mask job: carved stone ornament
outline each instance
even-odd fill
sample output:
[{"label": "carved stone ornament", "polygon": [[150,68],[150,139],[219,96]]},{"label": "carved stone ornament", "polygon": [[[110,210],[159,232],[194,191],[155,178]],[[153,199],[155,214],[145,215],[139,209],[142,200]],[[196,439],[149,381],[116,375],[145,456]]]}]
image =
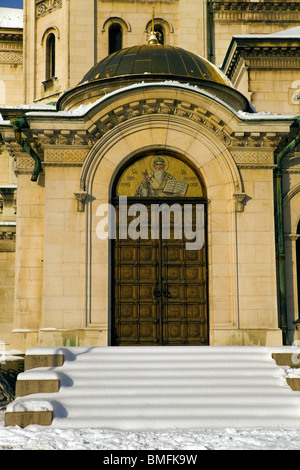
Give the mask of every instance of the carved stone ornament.
[{"label": "carved stone ornament", "polygon": [[245,193],[236,193],[232,196],[234,196],[236,202],[235,204],[236,212],[243,212],[244,210],[245,201],[246,195]]},{"label": "carved stone ornament", "polygon": [[0,232],[0,252],[13,252],[15,251],[16,243],[16,233],[14,232],[9,231],[3,232],[4,231]]},{"label": "carved stone ornament", "polygon": [[62,7],[62,0],[40,0],[36,1],[36,16],[37,18],[54,10],[54,9]]},{"label": "carved stone ornament", "polygon": [[215,134],[226,146],[232,146],[232,141],[229,134],[233,131],[228,127],[225,128],[222,119],[212,115],[209,110],[205,110],[194,104],[177,99],[170,99],[154,98],[150,99],[137,100],[132,103],[128,103],[111,110],[99,119],[96,130],[91,133],[91,141],[95,136],[95,140],[99,139],[107,132],[111,130],[116,126],[135,117],[151,115],[163,115],[167,116],[171,115],[186,118],[204,127]]},{"label": "carved stone ornament", "polygon": [[75,192],[74,194],[77,201],[77,211],[80,212],[84,212],[85,210],[85,203],[87,195],[87,192],[85,191],[77,191],[79,192]]},{"label": "carved stone ornament", "polygon": [[285,235],[285,239],[290,241],[292,242],[296,242],[300,236],[299,234],[293,233],[286,233]]}]

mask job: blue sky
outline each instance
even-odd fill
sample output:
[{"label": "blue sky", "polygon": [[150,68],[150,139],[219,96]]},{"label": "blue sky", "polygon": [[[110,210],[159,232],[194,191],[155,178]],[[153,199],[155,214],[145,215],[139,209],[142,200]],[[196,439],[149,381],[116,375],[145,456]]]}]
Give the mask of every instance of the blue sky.
[{"label": "blue sky", "polygon": [[23,8],[23,0],[0,0],[0,7],[13,8]]}]

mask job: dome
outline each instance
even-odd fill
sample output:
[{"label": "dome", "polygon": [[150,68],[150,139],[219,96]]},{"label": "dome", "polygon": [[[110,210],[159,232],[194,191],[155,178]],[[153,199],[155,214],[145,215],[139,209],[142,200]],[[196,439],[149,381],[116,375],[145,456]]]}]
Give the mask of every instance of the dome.
[{"label": "dome", "polygon": [[126,48],[112,54],[99,62],[85,75],[80,83],[91,82],[102,80],[111,79],[115,77],[122,77],[146,75],[181,78],[195,80],[205,80],[224,85],[229,86],[229,82],[226,78],[215,66],[205,59],[195,54],[178,47],[166,46],[158,44],[152,45],[148,44]]},{"label": "dome", "polygon": [[57,105],[57,110],[70,110],[82,105],[88,104],[112,92],[128,86],[140,83],[147,85],[151,83],[174,82],[195,86],[204,91],[230,105],[233,109],[252,112],[251,105],[245,96],[236,90],[222,72],[214,65],[207,60],[193,53],[178,47],[150,43],[146,45],[141,45],[125,48],[106,57],[91,68],[76,87],[64,93],[59,99]]}]

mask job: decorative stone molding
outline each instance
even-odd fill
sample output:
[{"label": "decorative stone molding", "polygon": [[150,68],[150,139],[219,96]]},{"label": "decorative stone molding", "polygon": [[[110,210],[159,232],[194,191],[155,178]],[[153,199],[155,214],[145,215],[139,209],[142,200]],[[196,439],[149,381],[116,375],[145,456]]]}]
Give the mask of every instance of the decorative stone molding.
[{"label": "decorative stone molding", "polygon": [[246,195],[245,193],[235,193],[233,196],[236,202],[235,204],[236,212],[243,212],[244,210],[245,201]]},{"label": "decorative stone molding", "polygon": [[79,191],[75,193],[74,194],[77,201],[77,211],[80,212],[84,212],[85,210],[85,203],[87,196],[87,192],[85,191]]},{"label": "decorative stone molding", "polygon": [[44,166],[82,166],[89,149],[85,148],[84,150],[74,148],[70,149],[60,148],[55,149],[57,150],[51,149],[47,149],[45,152]]},{"label": "decorative stone molding", "polygon": [[[282,139],[283,135],[279,134],[275,132],[259,132],[255,131],[251,132],[235,132],[232,137],[233,139],[233,146],[238,147],[255,148],[259,148],[261,149],[266,148],[270,150],[278,147],[278,146]],[[258,153],[262,150],[257,150]]]},{"label": "decorative stone molding", "polygon": [[274,21],[272,22],[281,21],[289,21],[296,22],[300,16],[300,7],[299,2],[264,2],[256,1],[256,2],[233,0],[229,1],[223,0],[225,1],[216,1],[212,2],[213,17],[215,21],[228,21],[233,20],[241,22]]},{"label": "decorative stone molding", "polygon": [[257,69],[274,69],[278,68],[288,70],[300,68],[300,41],[296,38],[282,38],[281,42],[277,41],[268,35],[266,37],[258,39],[254,37],[236,37],[232,46],[230,59],[224,66],[224,72],[230,80],[234,80],[237,70],[242,67]]},{"label": "decorative stone molding", "polygon": [[34,168],[34,161],[30,156],[26,157],[27,156],[21,156],[23,157],[18,157],[14,159],[14,170],[15,174],[31,174]]},{"label": "decorative stone molding", "polygon": [[292,242],[296,242],[300,236],[300,234],[292,233],[288,234],[287,232],[285,235],[285,239]]},{"label": "decorative stone molding", "polygon": [[0,32],[0,46],[1,50],[7,49],[11,50],[12,49],[23,49],[23,33],[21,32],[8,32],[2,31],[4,32]]},{"label": "decorative stone molding", "polygon": [[0,62],[2,63],[21,64],[23,63],[23,55],[22,51],[0,51]]},{"label": "decorative stone molding", "polygon": [[264,151],[260,149],[254,150],[249,150],[242,151],[236,151],[232,150],[231,153],[236,163],[239,168],[274,168],[274,161],[273,152],[269,150],[270,151]]},{"label": "decorative stone molding", "polygon": [[[195,123],[201,125],[214,134],[227,147],[246,147],[272,149],[276,148],[282,139],[282,135],[275,132],[260,132],[248,130],[247,132],[235,132],[217,116],[206,109],[195,104],[178,99],[162,98],[147,99],[137,100],[131,103],[127,103],[117,108],[112,110],[100,117],[96,123],[92,119],[93,128],[90,128],[91,136],[91,140],[93,143],[99,139],[107,132],[111,130],[118,125],[128,120],[139,116],[148,115],[154,115],[177,116],[186,118]],[[273,164],[269,156],[267,164]]]},{"label": "decorative stone molding", "polygon": [[[67,130],[62,129],[58,130],[46,130],[42,132],[37,132],[33,130],[33,134],[35,139],[35,145],[44,152],[47,147],[54,146],[72,146],[72,150],[74,150],[74,146],[87,146],[87,151],[90,144],[91,146],[91,140],[89,135],[86,131],[76,130]],[[57,154],[57,147],[55,151]]]},{"label": "decorative stone molding", "polygon": [[97,128],[92,133],[97,140],[120,123],[139,116],[148,115],[170,115],[184,117],[203,126],[211,131],[227,146],[233,145],[229,131],[224,129],[224,124],[222,120],[208,111],[193,104],[179,99],[170,99],[154,98],[150,99],[137,100],[131,103],[127,103],[117,108],[110,111],[101,117],[96,124]]},{"label": "decorative stone molding", "polygon": [[54,10],[62,7],[62,0],[39,0],[37,1],[36,2],[36,18],[40,18],[39,17],[52,12]]}]

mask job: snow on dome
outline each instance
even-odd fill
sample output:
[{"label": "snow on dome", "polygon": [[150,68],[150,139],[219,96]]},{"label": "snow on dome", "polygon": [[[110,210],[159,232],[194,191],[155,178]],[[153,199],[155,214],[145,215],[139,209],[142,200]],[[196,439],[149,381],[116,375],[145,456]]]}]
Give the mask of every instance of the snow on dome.
[{"label": "snow on dome", "polygon": [[3,28],[14,28],[22,29],[23,27],[23,10],[21,9],[9,8],[0,8],[0,27]]}]

